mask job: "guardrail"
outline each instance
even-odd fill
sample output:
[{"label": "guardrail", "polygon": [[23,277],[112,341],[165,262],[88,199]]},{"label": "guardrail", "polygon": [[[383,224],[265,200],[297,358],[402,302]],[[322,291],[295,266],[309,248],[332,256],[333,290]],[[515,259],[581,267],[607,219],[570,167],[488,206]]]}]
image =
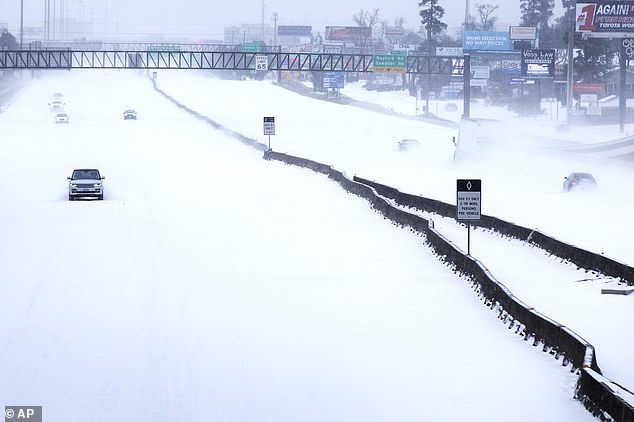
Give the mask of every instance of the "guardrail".
[{"label": "guardrail", "polygon": [[[481,262],[467,255],[433,228],[433,222],[392,205],[382,197],[397,200],[384,193],[390,192],[393,196],[399,196],[398,190],[356,177],[350,179],[343,173],[321,163],[269,150],[266,145],[225,128],[209,118],[182,104],[157,87],[154,82],[154,88],[179,107],[219,129],[227,132],[245,144],[264,152],[263,159],[280,161],[292,165],[296,165],[326,175],[347,191],[367,200],[375,210],[399,226],[406,226],[425,236],[427,244],[431,247],[441,260],[454,267],[455,271],[467,276],[475,291],[487,306],[497,312],[499,318],[526,341],[533,339],[533,346],[542,345],[542,351],[550,353],[557,359],[563,358],[562,365],[569,365],[580,374],[576,389],[575,396],[594,415],[602,420],[610,420],[606,415],[618,422],[634,422],[634,406],[619,395],[623,390],[634,397],[634,393],[602,376],[596,359],[594,347],[570,329],[535,311],[516,297],[502,284],[495,279]],[[401,199],[405,203],[425,205],[425,209],[431,209],[440,214],[455,216],[455,206],[431,199],[402,194]],[[508,235],[523,236],[528,229],[496,219],[489,222],[497,224],[485,227],[498,228]],[[381,194],[374,186],[380,188]]]},{"label": "guardrail", "polygon": [[[482,215],[481,221],[471,221],[472,225],[494,230],[504,235],[526,241],[536,245],[550,253],[568,261],[584,269],[598,272],[608,276],[619,278],[629,285],[634,285],[634,268],[625,264],[600,254],[594,253],[564,242],[542,233],[538,230],[520,226],[493,216]],[[456,218],[456,206],[451,204],[401,192],[397,189],[355,176],[354,180],[372,187],[381,195],[395,201],[398,205],[412,208],[422,211],[430,211],[445,217]]]},{"label": "guardrail", "polygon": [[[426,242],[442,260],[453,266],[454,270],[468,278],[474,289],[487,306],[496,312],[501,320],[518,334],[522,335],[526,341],[533,339],[533,346],[542,346],[542,351],[550,353],[557,359],[562,358],[562,365],[571,365],[572,369],[580,374],[574,398],[579,400],[596,416],[608,420],[604,414],[608,414],[614,421],[634,422],[634,407],[620,396],[618,390],[609,386],[618,385],[603,377],[597,363],[594,347],[580,336],[570,329],[537,312],[517,298],[501,283],[494,278],[482,263],[462,251],[433,228],[433,223],[426,219],[391,205],[375,187],[376,183],[366,184],[363,179],[355,177],[351,179],[329,166],[309,160],[268,150],[264,152],[264,160],[275,160],[302,167],[324,174],[341,185],[343,189],[367,200],[375,210],[399,226],[406,226],[425,236]],[[438,201],[417,197],[416,201],[408,197],[411,202],[424,202],[435,207],[435,212],[451,210],[453,206]],[[392,189],[392,193],[399,191],[379,184],[382,191]],[[512,223],[506,223],[509,232],[514,232]],[[527,230],[516,225],[518,233]],[[624,392],[628,390],[619,386]]]}]

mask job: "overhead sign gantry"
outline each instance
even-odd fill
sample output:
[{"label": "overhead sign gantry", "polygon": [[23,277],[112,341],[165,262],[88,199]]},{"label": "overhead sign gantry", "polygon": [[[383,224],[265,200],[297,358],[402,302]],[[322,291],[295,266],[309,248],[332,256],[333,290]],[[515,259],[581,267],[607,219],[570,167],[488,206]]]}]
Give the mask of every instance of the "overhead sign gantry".
[{"label": "overhead sign gantry", "polygon": [[[113,68],[165,69],[247,70],[255,69],[256,56],[267,56],[268,70],[283,70],[314,71],[373,72],[373,55],[367,54],[287,53],[276,52],[178,51],[138,51],[68,50],[0,50],[0,69],[60,69]],[[407,55],[406,60],[406,73],[441,74],[459,76],[464,74],[465,56],[448,57],[442,56],[429,56]]]},{"label": "overhead sign gantry", "polygon": [[[168,51],[155,51],[150,48],[144,50],[96,50],[44,49],[16,50],[0,50],[0,69],[146,69],[150,70],[165,69],[218,70],[252,71],[258,67],[270,71],[355,72],[374,72],[375,56],[370,54],[324,53],[255,52],[235,51],[197,51],[172,48]],[[433,74],[464,77],[465,117],[469,115],[470,60],[468,55],[462,56],[442,56],[404,55],[399,57],[399,65],[405,64],[404,73],[413,74]]]}]

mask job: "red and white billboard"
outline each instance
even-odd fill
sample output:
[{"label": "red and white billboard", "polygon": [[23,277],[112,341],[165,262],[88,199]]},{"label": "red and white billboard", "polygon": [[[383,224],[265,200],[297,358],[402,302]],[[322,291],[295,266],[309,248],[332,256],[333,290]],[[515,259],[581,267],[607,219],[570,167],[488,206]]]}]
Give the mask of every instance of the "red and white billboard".
[{"label": "red and white billboard", "polygon": [[576,31],[587,34],[591,37],[608,38],[621,38],[634,37],[634,3],[621,1],[596,1],[594,2],[578,2],[576,5]]},{"label": "red and white billboard", "polygon": [[351,42],[370,38],[372,34],[371,28],[367,27],[353,27],[331,26],[327,26],[325,33],[325,39],[331,41],[347,41]]}]

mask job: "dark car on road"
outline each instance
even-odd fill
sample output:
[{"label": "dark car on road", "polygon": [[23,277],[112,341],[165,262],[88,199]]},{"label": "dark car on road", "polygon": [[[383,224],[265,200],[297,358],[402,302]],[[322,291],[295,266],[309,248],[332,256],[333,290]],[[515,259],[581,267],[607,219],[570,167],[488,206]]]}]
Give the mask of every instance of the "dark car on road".
[{"label": "dark car on road", "polygon": [[597,183],[594,177],[589,173],[579,172],[575,172],[567,176],[564,181],[563,186],[564,191],[571,191],[572,189],[587,188],[592,188],[597,186]]}]

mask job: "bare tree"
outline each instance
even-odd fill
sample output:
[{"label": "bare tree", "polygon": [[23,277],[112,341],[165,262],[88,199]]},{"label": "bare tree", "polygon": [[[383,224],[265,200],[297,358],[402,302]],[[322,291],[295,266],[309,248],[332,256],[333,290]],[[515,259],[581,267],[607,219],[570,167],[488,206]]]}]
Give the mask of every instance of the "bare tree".
[{"label": "bare tree", "polygon": [[466,24],[464,29],[468,31],[482,31],[486,32],[491,31],[494,29],[497,22],[497,18],[494,14],[499,7],[499,5],[495,5],[486,3],[488,4],[476,4],[477,13],[477,17],[472,15],[468,15]]},{"label": "bare tree", "polygon": [[360,27],[369,28],[368,35],[360,38],[356,41],[361,48],[365,49],[373,35],[375,28],[379,22],[379,10],[380,9],[376,8],[371,11],[363,10],[363,9],[357,14],[353,16],[353,21]]},{"label": "bare tree", "polygon": [[497,21],[497,16],[493,15],[499,7],[499,5],[487,4],[476,4],[477,9],[479,21],[479,30],[487,32],[493,30]]},{"label": "bare tree", "polygon": [[379,10],[380,9],[376,8],[371,11],[361,9],[359,13],[353,16],[353,21],[360,27],[365,27],[374,28],[379,21]]}]

